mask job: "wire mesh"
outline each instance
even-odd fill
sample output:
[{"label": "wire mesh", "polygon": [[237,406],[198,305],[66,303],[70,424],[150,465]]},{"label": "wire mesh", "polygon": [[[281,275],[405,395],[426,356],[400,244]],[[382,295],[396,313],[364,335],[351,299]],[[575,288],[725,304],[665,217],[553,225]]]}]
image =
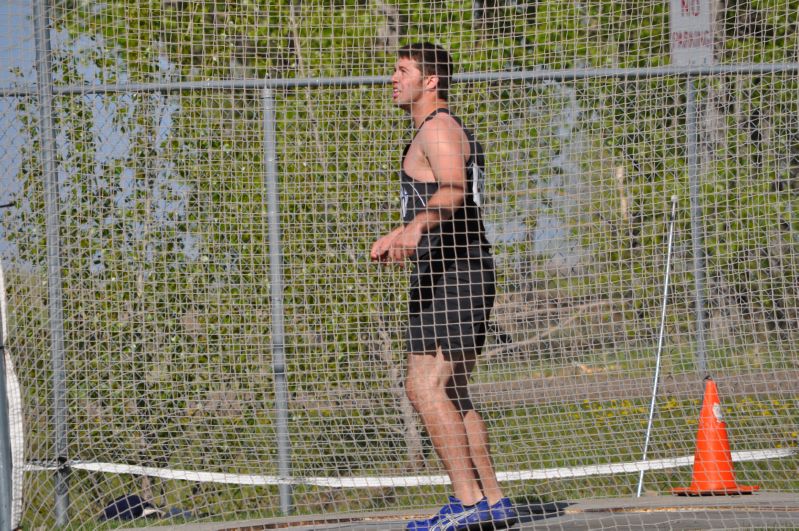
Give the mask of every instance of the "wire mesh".
[{"label": "wire mesh", "polygon": [[[59,460],[54,408],[41,118],[30,4],[16,0],[2,7],[0,154],[5,168],[0,203],[16,202],[1,213],[0,240],[8,301],[7,348],[21,384],[25,438],[24,527],[52,527],[59,519],[53,480],[56,468],[69,469],[67,525],[94,529],[110,502],[135,493],[177,522],[281,517],[281,485],[291,487],[291,511],[303,515],[421,510],[444,501],[451,488],[443,466],[404,391],[409,271],[379,267],[368,260],[372,243],[400,222],[398,173],[402,149],[414,136],[408,116],[393,106],[389,81],[398,46],[423,39],[450,49],[460,74],[486,74],[485,78],[452,85],[450,105],[485,147],[487,177],[483,213],[497,271],[497,297],[470,390],[488,425],[496,471],[505,491],[518,505],[633,496],[643,468],[647,495],[689,484],[703,387],[696,351],[705,351],[707,372],[718,382],[739,482],[773,491],[797,493],[799,226],[797,219],[797,72],[692,75],[697,114],[698,196],[691,198],[686,140],[686,78],[681,75],[644,75],[642,69],[669,65],[669,5],[655,1],[577,3],[476,0],[472,2],[290,1],[187,2],[172,0],[46,3],[48,18],[57,176],[67,422],[67,461]],[[789,64],[797,58],[796,0],[718,5],[714,29],[718,65]],[[263,90],[253,80],[307,80],[274,88],[280,248],[270,245]],[[660,318],[671,195],[679,196],[660,383],[646,464],[642,459]],[[279,471],[275,345],[286,351],[290,478]],[[283,334],[275,338],[270,252],[280,252]],[[702,251],[704,340],[698,345],[695,242]],[[552,79],[502,79],[502,73],[552,70]],[[330,82],[378,76],[383,82]],[[700,206],[699,218],[691,218],[692,199]],[[563,70],[591,75],[557,78]]]}]

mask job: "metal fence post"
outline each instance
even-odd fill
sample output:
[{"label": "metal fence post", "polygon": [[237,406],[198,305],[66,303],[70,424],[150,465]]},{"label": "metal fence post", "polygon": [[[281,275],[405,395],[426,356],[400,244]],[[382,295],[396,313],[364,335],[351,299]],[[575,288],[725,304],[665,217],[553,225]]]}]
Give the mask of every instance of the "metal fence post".
[{"label": "metal fence post", "polygon": [[[13,491],[12,480],[12,470],[13,464],[12,457],[9,413],[6,378],[5,350],[4,343],[5,339],[3,331],[4,330],[3,313],[0,308],[0,530],[4,531],[12,529],[13,525],[12,506],[12,495]],[[2,271],[0,271],[0,284],[2,284]],[[2,288],[0,288],[0,297],[3,297]],[[1,209],[6,205],[0,205]]]},{"label": "metal fence post", "polygon": [[276,157],[275,107],[272,88],[265,88],[263,92],[265,173],[267,194],[267,213],[270,266],[270,281],[272,329],[272,363],[274,376],[275,394],[276,424],[278,452],[278,474],[281,479],[279,486],[280,507],[283,514],[288,515],[292,510],[291,489],[290,442],[288,424],[288,388],[285,357],[282,256],[279,205],[278,175]]},{"label": "metal fence post", "polygon": [[55,503],[56,525],[62,527],[67,524],[69,503],[68,480],[66,402],[63,315],[63,301],[60,252],[59,190],[55,132],[49,13],[47,0],[35,0],[33,4],[37,81],[37,91],[40,123],[41,151],[45,197],[49,327],[51,338],[51,356],[52,364],[54,448],[57,467],[55,482]]},{"label": "metal fence post", "polygon": [[696,357],[698,372],[703,376],[707,371],[706,356],[704,307],[705,298],[704,294],[705,286],[705,265],[702,232],[702,211],[700,201],[701,193],[699,179],[697,148],[698,144],[696,98],[694,84],[692,79],[689,75],[686,79],[686,116],[687,162],[690,196],[690,212],[694,269],[695,305],[696,333]]}]

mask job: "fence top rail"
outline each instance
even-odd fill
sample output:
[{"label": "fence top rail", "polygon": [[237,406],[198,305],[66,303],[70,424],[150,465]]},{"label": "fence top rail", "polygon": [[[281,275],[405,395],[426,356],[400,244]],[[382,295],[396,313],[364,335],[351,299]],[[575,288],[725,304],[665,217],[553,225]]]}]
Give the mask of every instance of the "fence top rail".
[{"label": "fence top rail", "polygon": [[[591,68],[569,69],[544,69],[492,72],[461,73],[453,76],[453,82],[459,83],[505,81],[568,81],[598,78],[615,78],[631,80],[659,77],[694,77],[724,75],[761,75],[781,73],[799,73],[799,63],[760,63],[752,64],[682,67],[673,66],[638,68]],[[203,90],[208,91],[316,87],[341,87],[390,84],[390,76],[352,76],[345,77],[238,79],[202,81],[166,82],[53,86],[53,93],[59,95],[148,92],[170,93]],[[36,84],[0,88],[0,97],[28,97],[37,95]]]}]

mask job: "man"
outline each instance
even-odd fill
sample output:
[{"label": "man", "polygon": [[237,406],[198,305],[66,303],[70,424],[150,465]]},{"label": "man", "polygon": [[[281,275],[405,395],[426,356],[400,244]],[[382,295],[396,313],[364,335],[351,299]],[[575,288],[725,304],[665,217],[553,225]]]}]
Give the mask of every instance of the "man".
[{"label": "man", "polygon": [[427,43],[418,43],[400,48],[392,80],[392,99],[397,106],[410,113],[416,132],[403,154],[401,168],[401,204],[403,224],[374,242],[370,255],[372,260],[391,263],[412,262],[408,339],[408,367],[405,385],[406,393],[422,420],[451,481],[455,496],[431,519],[409,523],[408,530],[461,530],[491,525],[502,528],[516,523],[517,514],[508,498],[503,497],[492,463],[485,424],[470,400],[467,387],[469,375],[484,344],[486,326],[494,300],[495,288],[494,265],[481,216],[483,156],[481,148],[472,135],[448,109],[447,99],[452,67],[450,55],[440,47]]}]

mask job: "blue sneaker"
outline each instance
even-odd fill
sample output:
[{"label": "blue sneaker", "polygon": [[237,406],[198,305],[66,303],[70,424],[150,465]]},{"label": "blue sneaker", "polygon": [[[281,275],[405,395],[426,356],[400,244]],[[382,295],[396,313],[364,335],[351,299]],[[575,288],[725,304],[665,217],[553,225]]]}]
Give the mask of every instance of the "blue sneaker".
[{"label": "blue sneaker", "polygon": [[482,523],[490,521],[490,514],[482,508],[487,506],[487,501],[484,499],[472,506],[464,506],[457,498],[450,496],[449,503],[443,506],[436,515],[429,519],[425,520],[411,521],[407,526],[407,531],[459,531],[475,529],[479,529]]},{"label": "blue sneaker", "polygon": [[478,503],[480,518],[483,523],[492,524],[494,529],[503,529],[514,525],[518,520],[518,513],[509,498],[505,497],[489,507],[488,502],[485,498]]}]

